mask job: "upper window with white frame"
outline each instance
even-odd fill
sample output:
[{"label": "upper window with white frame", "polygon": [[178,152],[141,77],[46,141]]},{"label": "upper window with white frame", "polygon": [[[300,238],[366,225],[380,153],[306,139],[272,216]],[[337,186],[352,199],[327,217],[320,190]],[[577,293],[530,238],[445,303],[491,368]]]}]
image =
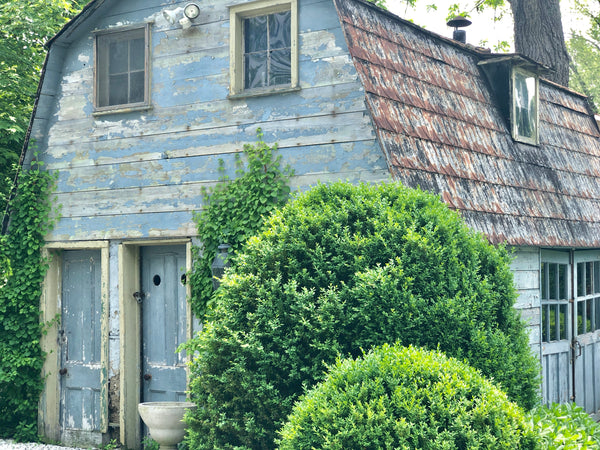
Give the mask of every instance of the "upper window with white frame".
[{"label": "upper window with white frame", "polygon": [[298,86],[297,41],[297,0],[263,0],[230,7],[231,31],[231,79],[230,94],[261,94],[294,88]]},{"label": "upper window with white frame", "polygon": [[512,89],[512,134],[514,139],[518,141],[536,145],[538,144],[538,104],[539,100],[538,87],[538,77],[532,73],[515,66],[512,71],[511,83]]},{"label": "upper window with white frame", "polygon": [[103,31],[96,34],[95,49],[95,103],[96,111],[108,111],[128,108],[145,107],[149,106],[149,71],[148,66],[149,54],[150,24],[139,27],[129,27],[124,29]]}]

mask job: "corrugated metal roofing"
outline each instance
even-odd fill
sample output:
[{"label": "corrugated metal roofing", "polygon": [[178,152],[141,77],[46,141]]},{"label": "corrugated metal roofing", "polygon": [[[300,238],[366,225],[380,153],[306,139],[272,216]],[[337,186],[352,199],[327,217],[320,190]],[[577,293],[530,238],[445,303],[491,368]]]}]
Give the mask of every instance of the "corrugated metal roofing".
[{"label": "corrugated metal roofing", "polygon": [[540,82],[540,145],[534,146],[515,142],[495,100],[491,87],[477,64],[491,55],[433,34],[361,0],[335,0],[352,58],[365,88],[367,102],[393,176],[407,185],[437,193],[451,208],[459,210],[469,226],[486,234],[491,242],[546,247],[600,248],[600,147],[598,126],[590,113],[586,99],[574,92],[544,80]]}]

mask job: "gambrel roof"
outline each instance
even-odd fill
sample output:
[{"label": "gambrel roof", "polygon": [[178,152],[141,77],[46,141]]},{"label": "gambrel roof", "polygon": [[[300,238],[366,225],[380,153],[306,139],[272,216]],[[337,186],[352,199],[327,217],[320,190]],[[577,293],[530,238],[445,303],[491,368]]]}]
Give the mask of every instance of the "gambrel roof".
[{"label": "gambrel roof", "polygon": [[[492,86],[484,74],[480,64],[498,56],[436,35],[362,0],[334,0],[349,52],[365,92],[365,97],[377,137],[392,176],[407,185],[436,193],[452,208],[460,211],[469,226],[484,233],[491,242],[545,247],[600,248],[600,132],[584,96],[545,80],[540,83],[540,123],[539,146],[515,142]],[[48,44],[60,59],[62,48],[87,36],[91,25],[112,8],[120,5],[120,0],[93,0]],[[48,81],[46,90],[41,89],[36,100],[36,119],[49,122],[59,75],[51,70],[42,74]],[[502,58],[520,58],[515,55]]]},{"label": "gambrel roof", "polygon": [[600,155],[599,130],[585,97],[545,80],[540,81],[539,146],[515,142],[493,94],[492,88],[478,64],[495,55],[440,37],[361,0],[335,0],[351,55],[366,92],[366,100],[393,177],[407,185],[436,193],[451,207],[460,211],[469,226],[486,234],[491,242],[548,247],[600,247]]}]

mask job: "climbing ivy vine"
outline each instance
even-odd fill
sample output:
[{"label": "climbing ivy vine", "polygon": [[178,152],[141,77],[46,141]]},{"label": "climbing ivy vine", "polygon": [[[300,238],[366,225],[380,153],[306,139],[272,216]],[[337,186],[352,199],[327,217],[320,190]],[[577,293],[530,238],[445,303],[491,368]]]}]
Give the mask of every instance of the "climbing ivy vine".
[{"label": "climbing ivy vine", "polygon": [[278,145],[269,146],[263,140],[263,134],[260,127],[257,131],[257,142],[253,144],[244,144],[243,155],[236,154],[236,177],[231,180],[225,175],[225,162],[219,159],[220,181],[214,188],[203,190],[204,209],[194,216],[202,248],[194,248],[194,268],[190,276],[190,281],[192,288],[192,308],[198,318],[203,318],[213,293],[211,265],[219,245],[225,243],[231,246],[229,251],[232,255],[245,240],[259,231],[265,217],[272,211],[286,202],[290,192],[288,182],[293,173],[292,169],[288,166],[281,168],[281,155],[277,153]]},{"label": "climbing ivy vine", "polygon": [[43,281],[48,265],[42,254],[45,236],[52,228],[50,194],[56,182],[56,176],[40,169],[41,163],[34,163],[31,169],[20,174],[17,194],[10,206],[11,218],[8,234],[0,237],[0,418],[0,437],[12,437],[18,440],[31,440],[37,438],[37,420],[38,402],[43,386],[41,375],[44,357],[40,344],[43,326],[40,322],[40,301]]}]

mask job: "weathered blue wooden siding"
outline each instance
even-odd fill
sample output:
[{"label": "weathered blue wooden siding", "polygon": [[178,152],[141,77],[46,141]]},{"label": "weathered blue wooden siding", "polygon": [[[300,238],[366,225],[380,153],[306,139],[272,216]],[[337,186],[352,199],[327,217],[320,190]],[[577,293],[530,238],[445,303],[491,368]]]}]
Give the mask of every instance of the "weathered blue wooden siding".
[{"label": "weathered blue wooden siding", "polygon": [[[231,100],[227,98],[229,87],[229,5],[237,3],[217,0],[200,1],[201,15],[189,31],[168,23],[162,12],[183,7],[187,2],[148,0],[105,1],[96,17],[53,41],[33,134],[39,154],[49,169],[59,171],[56,201],[62,205],[61,217],[49,241],[185,236],[196,234],[191,220],[192,212],[201,208],[201,188],[214,184],[218,177],[218,161],[221,157],[233,176],[234,156],[247,143],[255,142],[257,126],[262,128],[265,142],[279,144],[284,164],[290,164],[297,172],[292,182],[294,189],[304,189],[320,181],[326,182],[334,179],[376,181],[388,178],[387,166],[376,140],[364,102],[364,93],[349,55],[336,11],[331,0],[299,0],[299,75],[301,91]],[[128,24],[141,23],[152,20],[151,87],[151,109],[147,111],[93,116],[93,30]]]}]

